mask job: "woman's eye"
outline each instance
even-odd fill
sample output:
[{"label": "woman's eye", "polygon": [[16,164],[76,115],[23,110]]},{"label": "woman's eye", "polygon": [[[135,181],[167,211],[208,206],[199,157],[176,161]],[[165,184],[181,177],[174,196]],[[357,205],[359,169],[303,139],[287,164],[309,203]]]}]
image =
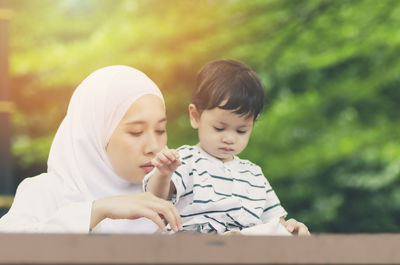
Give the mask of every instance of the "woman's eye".
[{"label": "woman's eye", "polygon": [[156,133],[160,135],[161,135],[167,132],[166,131],[166,130],[156,130]]},{"label": "woman's eye", "polygon": [[223,131],[225,129],[223,128],[215,127],[213,128],[217,131]]},{"label": "woman's eye", "polygon": [[238,130],[237,130],[237,133],[240,134],[244,134],[248,131]]},{"label": "woman's eye", "polygon": [[129,134],[133,135],[131,136],[136,136],[136,137],[141,135],[143,132],[129,132]]}]

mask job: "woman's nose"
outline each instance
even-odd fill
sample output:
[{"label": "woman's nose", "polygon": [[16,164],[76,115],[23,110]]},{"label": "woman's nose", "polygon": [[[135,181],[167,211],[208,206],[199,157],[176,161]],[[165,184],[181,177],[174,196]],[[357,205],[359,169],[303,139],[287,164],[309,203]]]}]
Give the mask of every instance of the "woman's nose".
[{"label": "woman's nose", "polygon": [[144,145],[144,153],[147,155],[154,155],[161,150],[161,147],[159,142],[157,139],[156,135],[150,133],[146,139],[146,141]]}]

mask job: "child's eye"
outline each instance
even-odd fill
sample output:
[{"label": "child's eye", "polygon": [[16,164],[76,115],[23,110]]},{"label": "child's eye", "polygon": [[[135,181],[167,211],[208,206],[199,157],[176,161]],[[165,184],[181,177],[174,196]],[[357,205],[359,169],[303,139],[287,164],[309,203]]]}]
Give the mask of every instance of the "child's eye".
[{"label": "child's eye", "polygon": [[225,129],[223,128],[215,127],[214,125],[214,129],[217,131],[222,131]]},{"label": "child's eye", "polygon": [[156,130],[156,133],[160,135],[164,135],[162,134],[166,133],[166,130]]},{"label": "child's eye", "polygon": [[237,133],[242,134],[244,134],[248,131],[238,130],[237,130]]}]

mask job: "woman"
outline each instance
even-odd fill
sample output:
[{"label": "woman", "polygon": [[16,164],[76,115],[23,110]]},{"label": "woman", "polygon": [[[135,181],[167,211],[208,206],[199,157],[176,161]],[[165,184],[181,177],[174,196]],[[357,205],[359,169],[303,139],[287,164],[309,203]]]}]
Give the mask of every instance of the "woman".
[{"label": "woman", "polygon": [[146,173],[152,170],[151,159],[167,144],[165,107],[163,97],[157,86],[142,72],[126,66],[109,66],[94,72],[79,85],[72,96],[65,119],[61,123],[52,144],[48,161],[48,172],[25,180],[19,186],[11,209],[0,221],[0,232],[60,232],[87,233],[91,231],[106,233],[151,233],[157,230],[157,226],[165,231],[164,217],[176,232],[182,227],[179,214],[173,205],[148,193],[141,193],[141,182]]}]

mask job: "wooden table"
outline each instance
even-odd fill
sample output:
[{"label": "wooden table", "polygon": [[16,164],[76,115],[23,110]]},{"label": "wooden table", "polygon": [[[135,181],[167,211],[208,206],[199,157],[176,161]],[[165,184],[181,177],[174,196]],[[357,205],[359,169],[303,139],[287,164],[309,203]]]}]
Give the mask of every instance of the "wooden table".
[{"label": "wooden table", "polygon": [[199,235],[186,233],[174,235],[92,235],[70,234],[0,234],[0,264],[162,264],[378,264],[400,264],[400,234],[315,235],[309,237],[237,236]]}]

